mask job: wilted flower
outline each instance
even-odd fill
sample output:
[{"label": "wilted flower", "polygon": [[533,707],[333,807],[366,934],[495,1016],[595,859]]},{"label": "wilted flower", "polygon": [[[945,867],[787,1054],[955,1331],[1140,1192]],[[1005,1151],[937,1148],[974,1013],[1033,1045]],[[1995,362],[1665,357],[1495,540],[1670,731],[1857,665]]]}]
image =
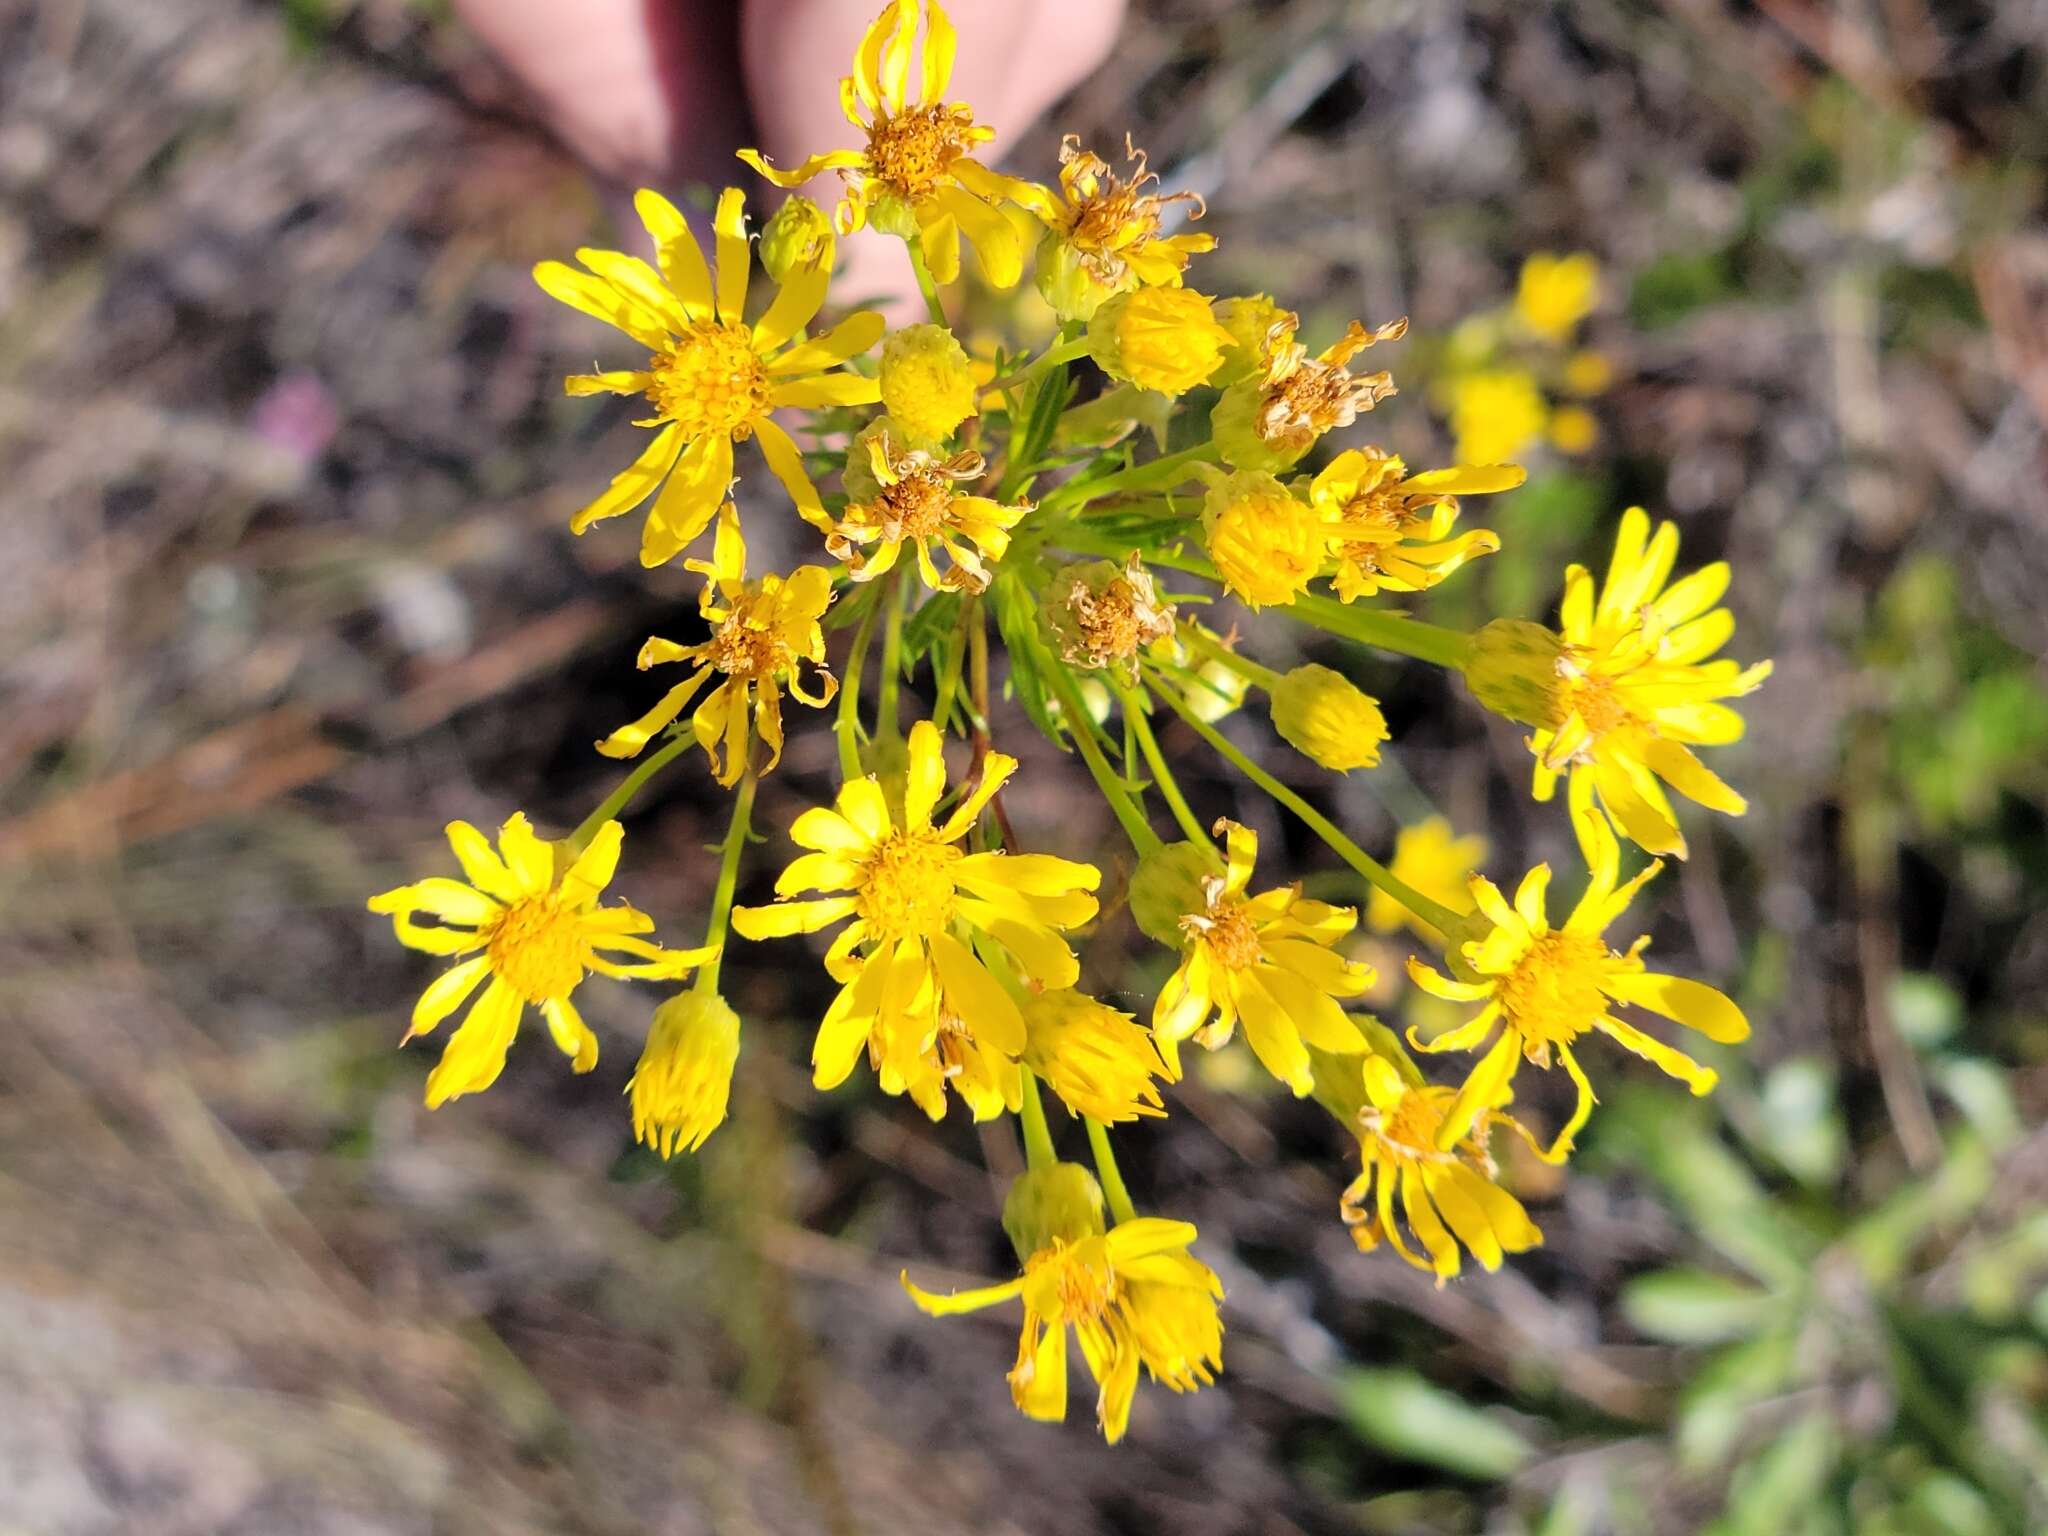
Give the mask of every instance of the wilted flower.
[{"label": "wilted flower", "polygon": [[[849,564],[855,582],[869,581],[892,569],[907,545],[913,550],[920,576],[928,588],[977,592],[988,587],[988,564],[1000,560],[1009,546],[1010,530],[1030,510],[1027,505],[1003,506],[991,498],[961,493],[959,483],[980,478],[986,467],[980,454],[965,450],[942,460],[921,449],[896,450],[884,432],[867,440],[867,467],[879,490],[872,498],[851,502],[827,536],[827,552]],[[948,556],[949,568],[942,573],[932,557],[935,545]]]},{"label": "wilted flower", "polygon": [[1384,589],[1411,593],[1431,588],[1473,558],[1499,549],[1498,535],[1480,528],[1451,538],[1450,531],[1459,513],[1458,496],[1503,491],[1523,484],[1526,472],[1516,465],[1461,466],[1409,475],[1402,459],[1376,447],[1339,453],[1312,481],[1309,500],[1321,516],[1324,537],[1336,567],[1332,588],[1345,603]]},{"label": "wilted flower", "polygon": [[1047,586],[1044,605],[1048,624],[1059,643],[1062,660],[1090,669],[1115,668],[1128,679],[1135,678],[1139,651],[1174,632],[1174,609],[1160,598],[1140,556],[1134,551],[1122,566],[1107,560],[1074,564],[1057,571]]},{"label": "wilted flower", "polygon": [[1350,423],[1397,391],[1387,371],[1355,376],[1347,368],[1351,357],[1381,342],[1400,339],[1408,330],[1404,318],[1370,331],[1355,320],[1338,341],[1314,357],[1294,338],[1299,317],[1284,312],[1263,340],[1260,369],[1225,388],[1211,415],[1212,430],[1225,462],[1239,469],[1277,471],[1294,465],[1322,435]]},{"label": "wilted flower", "polygon": [[1038,254],[1038,289],[1061,321],[1088,320],[1105,299],[1138,286],[1177,285],[1191,255],[1214,248],[1215,238],[1206,234],[1160,235],[1163,214],[1174,202],[1191,204],[1191,217],[1201,217],[1203,200],[1193,192],[1162,195],[1145,189],[1158,178],[1146,169],[1146,157],[1126,137],[1126,155],[1133,168],[1129,181],[1119,178],[1102,158],[1082,148],[1078,135],[1066,135],[1061,144],[1059,191],[1032,186],[1018,199],[1048,226]]}]

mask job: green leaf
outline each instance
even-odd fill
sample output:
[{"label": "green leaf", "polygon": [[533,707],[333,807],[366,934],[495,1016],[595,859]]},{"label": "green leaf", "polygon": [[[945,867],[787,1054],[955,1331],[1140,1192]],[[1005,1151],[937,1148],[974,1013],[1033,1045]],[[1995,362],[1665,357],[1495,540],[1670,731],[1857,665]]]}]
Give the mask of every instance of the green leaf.
[{"label": "green leaf", "polygon": [[1348,1424],[1361,1439],[1389,1453],[1475,1479],[1497,1482],[1516,1472],[1534,1452],[1527,1439],[1500,1418],[1434,1386],[1412,1371],[1358,1369],[1345,1372],[1334,1384],[1339,1406]]},{"label": "green leaf", "polygon": [[1649,1337],[1680,1344],[1702,1344],[1726,1341],[1749,1335],[1778,1308],[1777,1297],[1742,1281],[1704,1270],[1672,1269],[1640,1276],[1627,1285],[1621,1297],[1623,1311],[1631,1326]]},{"label": "green leaf", "polygon": [[1722,1519],[1709,1528],[1709,1536],[1774,1536],[1797,1527],[1797,1522],[1817,1504],[1838,1460],[1837,1434],[1830,1409],[1819,1409],[1804,1416],[1734,1477],[1733,1492]]}]

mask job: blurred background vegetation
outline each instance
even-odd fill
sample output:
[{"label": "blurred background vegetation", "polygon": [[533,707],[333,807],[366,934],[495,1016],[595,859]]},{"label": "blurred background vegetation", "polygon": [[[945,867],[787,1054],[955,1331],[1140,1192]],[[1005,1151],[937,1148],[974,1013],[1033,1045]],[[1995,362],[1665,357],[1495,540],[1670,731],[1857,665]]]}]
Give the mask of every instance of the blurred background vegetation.
[{"label": "blurred background vegetation", "polygon": [[[648,1000],[592,990],[606,1059],[585,1079],[529,1047],[489,1095],[425,1114],[422,1053],[392,1050],[422,973],[362,909],[362,895],[432,865],[446,819],[576,821],[611,774],[588,744],[646,701],[625,658],[694,596],[680,569],[642,575],[628,538],[568,538],[566,514],[618,461],[618,423],[558,394],[591,338],[530,285],[529,263],[613,232],[603,193],[523,120],[508,86],[439,8],[389,0],[0,0],[0,1319],[0,1529],[32,1532],[1693,1532],[1972,1536],[2048,1529],[2048,437],[2048,7],[2039,0],[1589,0],[1555,7],[1498,0],[1135,0],[1115,62],[1013,151],[1010,169],[1045,176],[1060,130],[1109,149],[1126,129],[1211,206],[1204,288],[1280,294],[1318,346],[1353,316],[1416,321],[1373,435],[1423,467],[1451,451],[1430,380],[1456,364],[1456,322],[1505,303],[1530,252],[1590,251],[1605,279],[1581,338],[1612,365],[1579,453],[1534,449],[1529,487],[1466,514],[1505,543],[1425,602],[1439,622],[1547,615],[1567,559],[1598,559],[1625,504],[1678,518],[1689,563],[1732,560],[1740,658],[1778,660],[1723,768],[1753,802],[1744,821],[1690,817],[1694,857],[1659,883],[1661,964],[1726,985],[1758,1027],[1704,1103],[1637,1071],[1607,1096],[1569,1179],[1511,1164],[1547,1246],[1440,1291],[1387,1255],[1360,1256],[1335,1218],[1348,1152],[1326,1116],[1235,1081],[1190,1081],[1166,1124],[1123,1138],[1140,1202],[1195,1220],[1230,1293],[1224,1383],[1188,1399],[1146,1392],[1126,1446],[1020,1420],[1002,1387],[1011,1324],[923,1321],[895,1285],[1003,1272],[995,1181],[1016,1151],[856,1085],[820,1103],[802,1071],[818,979],[744,957],[728,974],[750,1032],[730,1125],[670,1170],[630,1145],[621,1094]],[[1342,780],[1271,760],[1373,850],[1431,805],[1490,839],[1496,877],[1564,850],[1562,816],[1531,810],[1520,738],[1427,670],[1338,649],[1320,653],[1387,700],[1389,766]],[[670,923],[701,911],[720,806],[701,774],[672,774],[634,814],[626,894]],[[1005,744],[1028,756],[1011,813],[1062,846],[1111,832],[1080,778],[1011,717]],[[1200,812],[1250,818],[1331,894],[1349,890],[1330,864],[1178,732],[1168,740]],[[758,814],[781,825],[831,774],[826,732],[800,733]],[[1087,961],[1098,975],[1128,949],[1128,916],[1109,915]],[[1406,940],[1369,951],[1397,978]]]}]

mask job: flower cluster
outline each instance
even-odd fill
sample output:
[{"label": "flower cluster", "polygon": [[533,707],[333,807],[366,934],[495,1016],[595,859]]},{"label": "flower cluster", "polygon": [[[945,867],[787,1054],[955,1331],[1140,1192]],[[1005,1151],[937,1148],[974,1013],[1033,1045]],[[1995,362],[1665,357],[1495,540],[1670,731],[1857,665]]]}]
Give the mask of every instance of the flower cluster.
[{"label": "flower cluster", "polygon": [[1601,429],[1588,403],[1611,386],[1614,365],[1602,351],[1573,345],[1580,325],[1600,307],[1602,274],[1591,255],[1537,253],[1525,261],[1511,305],[1467,318],[1449,336],[1433,391],[1435,403],[1447,418],[1460,458],[1482,462],[1519,456],[1544,443],[1566,455],[1584,454],[1598,443]]},{"label": "flower cluster", "polygon": [[[1124,173],[1071,137],[1046,185],[990,170],[991,130],[947,94],[958,35],[937,0],[891,0],[860,42],[841,100],[863,142],[778,169],[750,150],[745,163],[785,189],[833,171],[845,188],[834,213],[791,197],[753,241],[739,188],[716,198],[709,260],[681,210],[651,191],[635,199],[654,258],[593,249],[534,270],[544,292],[627,335],[646,356],[566,380],[569,394],[637,396],[645,439],[634,462],[570,520],[574,533],[646,506],[639,556],[703,578],[697,606],[637,661],[688,670],[649,710],[596,744],[635,768],[565,839],[548,843],[515,814],[492,845],[462,821],[446,829],[464,878],[427,877],[370,899],[404,944],[456,961],[419,998],[408,1039],[474,1001],[425,1082],[429,1108],[494,1082],[530,1003],[579,1073],[596,1067],[599,1041],[571,1000],[586,974],[689,983],[655,1007],[628,1091],[632,1135],[661,1158],[699,1149],[721,1124],[750,1034],[718,983],[733,942],[810,941],[831,987],[810,1035],[815,1088],[867,1083],[942,1120],[956,1099],[975,1122],[1015,1122],[1026,1156],[1003,1213],[1019,1272],[983,1289],[910,1297],[934,1315],[1018,1300],[1023,1328],[1008,1385],[1025,1415],[1064,1417],[1072,1342],[1094,1380],[1103,1435],[1124,1436],[1141,1376],[1178,1393],[1208,1385],[1222,1365],[1222,1287],[1187,1222],[1140,1213],[1118,1169],[1111,1134],[1166,1115],[1195,1046],[1236,1063],[1326,1108],[1357,1146],[1359,1172],[1333,1205],[1362,1250],[1386,1249],[1446,1282],[1468,1257],[1489,1270],[1543,1240],[1492,1151],[1496,1131],[1561,1162],[1592,1114],[1597,1034],[1705,1093],[1717,1075],[1654,1033],[1668,1022],[1723,1047],[1748,1034],[1741,1010],[1710,986],[1654,971],[1607,937],[1661,863],[1624,873],[1623,846],[1683,859],[1688,849],[1669,792],[1731,815],[1745,802],[1695,754],[1742,735],[1736,700],[1769,673],[1716,656],[1733,636],[1724,563],[1677,575],[1678,533],[1628,511],[1603,583],[1571,566],[1556,627],[1499,619],[1470,635],[1411,618],[1399,606],[1502,547],[1499,532],[1459,525],[1466,499],[1509,493],[1525,479],[1513,456],[1566,417],[1497,363],[1512,348],[1562,351],[1598,296],[1586,258],[1532,258],[1512,310],[1452,345],[1487,365],[1453,373],[1456,462],[1417,471],[1362,431],[1395,396],[1405,319],[1302,341],[1302,319],[1265,294],[1210,295],[1198,286],[1200,198],[1162,190],[1128,141]],[[1548,866],[1528,871],[1510,900],[1480,873],[1488,848],[1435,814],[1414,819],[1382,865],[1240,743],[1254,695],[1303,773],[1378,769],[1390,720],[1353,675],[1320,661],[1270,667],[1242,648],[1230,605],[1461,674],[1480,703],[1527,728],[1537,804],[1562,780],[1586,884],[1561,924],[1550,922]],[[694,747],[732,804],[700,945],[666,950],[639,909],[605,904],[634,795]],[[1025,720],[1078,760],[1128,847],[1079,859],[1028,845],[1003,800],[1020,764],[995,738]],[[994,289],[1034,280],[1054,328],[1038,349],[970,352],[948,316],[964,238]],[[1405,929],[1443,957],[1405,967],[1417,989],[1475,1011],[1442,1033],[1396,1035],[1358,1007],[1381,981],[1357,949],[1359,918],[1382,937]],[[786,695],[830,725],[838,784],[774,835],[754,835],[756,788],[784,759]],[[840,239],[898,238],[928,317],[891,331],[879,313],[827,307]],[[1280,844],[1249,824],[1284,810],[1350,868],[1364,911],[1271,873]],[[1245,779],[1246,819],[1197,817],[1159,734],[1170,727]],[[1125,913],[1157,954],[1157,990],[1129,1012],[1098,996]],[[1557,1066],[1575,1106],[1546,1138],[1526,1126],[1516,1089]],[[750,844],[793,844],[768,898],[738,901]],[[770,473],[736,481],[737,448],[752,441]],[[1086,1137],[1095,1171],[1061,1158],[1057,1135]],[[1464,1054],[1463,1074],[1433,1083],[1418,1062]],[[796,551],[787,569],[749,571],[752,550]]]}]

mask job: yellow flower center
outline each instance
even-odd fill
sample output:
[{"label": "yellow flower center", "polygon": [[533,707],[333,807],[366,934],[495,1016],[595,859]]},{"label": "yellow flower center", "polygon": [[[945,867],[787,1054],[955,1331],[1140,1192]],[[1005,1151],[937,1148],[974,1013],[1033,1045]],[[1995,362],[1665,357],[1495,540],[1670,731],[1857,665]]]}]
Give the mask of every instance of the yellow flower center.
[{"label": "yellow flower center", "polygon": [[1437,1150],[1436,1139],[1454,1090],[1432,1086],[1409,1089],[1391,1112],[1368,1107],[1359,1116],[1360,1127],[1372,1140],[1371,1154],[1376,1160],[1402,1167],[1435,1160],[1445,1156]]},{"label": "yellow flower center", "polygon": [[791,649],[772,620],[764,626],[752,612],[761,605],[758,593],[748,593],[736,602],[730,615],[717,626],[708,644],[708,658],[719,671],[749,681],[771,676],[791,664]]},{"label": "yellow flower center", "polygon": [[894,114],[880,113],[870,128],[867,155],[872,174],[897,196],[913,203],[929,195],[948,176],[952,163],[963,155],[973,140],[972,111],[962,104],[935,104]]},{"label": "yellow flower center", "polygon": [[747,326],[706,321],[695,324],[669,351],[652,357],[649,367],[654,379],[647,395],[663,419],[678,424],[690,442],[721,435],[744,442],[771,409],[770,384]]},{"label": "yellow flower center", "polygon": [[488,925],[487,954],[492,971],[530,1004],[567,996],[582,979],[581,940],[576,914],[559,903],[551,894],[526,899],[505,909]]},{"label": "yellow flower center", "polygon": [[885,488],[880,501],[885,536],[919,542],[935,537],[947,524],[955,497],[949,478],[933,470],[919,468],[912,470],[894,484]]},{"label": "yellow flower center", "polygon": [[1538,935],[1512,971],[1500,978],[1497,995],[1510,1024],[1524,1035],[1529,1055],[1547,1054],[1551,1044],[1569,1044],[1606,1012],[1608,1002],[1598,983],[1611,952],[1599,937],[1559,930]]},{"label": "yellow flower center", "polygon": [[1574,712],[1578,713],[1591,735],[1596,739],[1633,722],[1635,718],[1612,677],[1584,666],[1579,659],[1584,653],[1573,648],[1568,650],[1559,670],[1560,682],[1557,692],[1558,724]]},{"label": "yellow flower center", "polygon": [[1051,1270],[1055,1281],[1059,1321],[1071,1324],[1095,1320],[1108,1310],[1117,1293],[1116,1277],[1106,1264],[1091,1264],[1081,1253],[1080,1246],[1055,1237],[1051,1247],[1034,1253],[1026,1263],[1027,1278],[1034,1281]]},{"label": "yellow flower center", "polygon": [[929,937],[944,930],[953,915],[957,894],[951,867],[962,857],[960,850],[929,832],[894,831],[869,854],[862,865],[856,897],[857,914],[883,938]]},{"label": "yellow flower center", "polygon": [[1262,953],[1258,932],[1246,902],[1231,901],[1210,907],[1206,913],[1181,918],[1183,929],[1198,936],[1216,962],[1231,970],[1246,969],[1258,962]]}]

